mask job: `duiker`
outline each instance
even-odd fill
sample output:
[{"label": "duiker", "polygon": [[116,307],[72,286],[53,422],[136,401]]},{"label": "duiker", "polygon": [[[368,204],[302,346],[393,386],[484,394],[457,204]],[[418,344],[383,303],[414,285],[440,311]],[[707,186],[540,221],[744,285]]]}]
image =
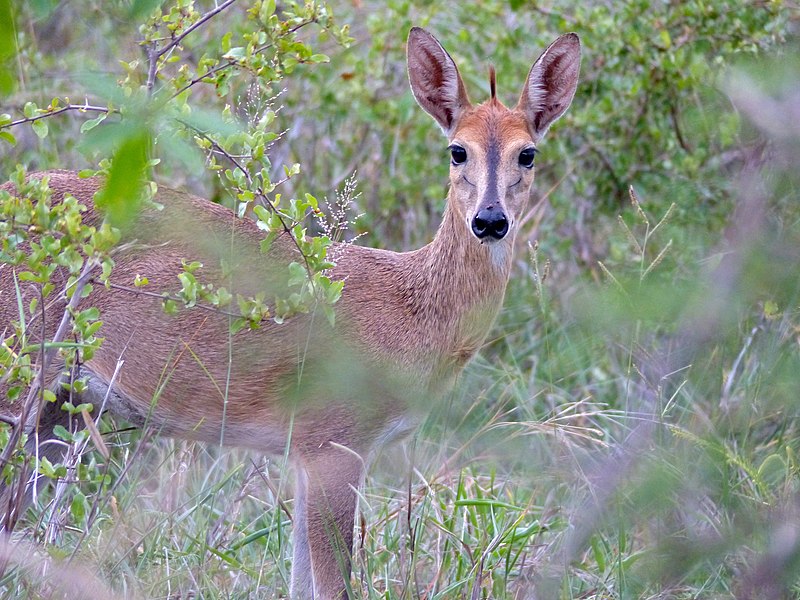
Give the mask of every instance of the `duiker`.
[{"label": "duiker", "polygon": [[[492,70],[490,100],[473,106],[454,61],[434,37],[419,27],[409,33],[407,52],[410,85],[417,102],[441,127],[449,143],[450,187],[442,223],[432,242],[416,251],[400,253],[351,245],[343,247],[331,277],[345,280],[343,295],[336,306],[336,327],[307,315],[230,335],[228,316],[188,308],[167,316],[158,299],[98,285],[84,303],[101,309],[103,345],[90,361],[80,366],[80,375],[89,378],[84,401],[102,405],[136,423],[156,427],[165,434],[281,454],[287,448],[297,471],[293,518],[294,542],[291,596],[300,599],[339,599],[347,596],[357,496],[368,457],[378,445],[413,428],[413,404],[439,397],[481,345],[503,301],[520,219],[529,200],[537,146],[552,123],[566,111],[575,93],[581,63],[578,35],[566,34],[552,43],[532,66],[516,106],[507,109],[496,97]],[[258,251],[263,234],[253,221],[237,219],[226,209],[196,197],[164,189],[157,199],[164,211],[145,210],[125,236],[136,243],[118,253],[111,281],[129,287],[137,273],[149,277],[152,292],[175,291],[182,259],[204,262],[203,278],[242,293],[257,293],[278,284],[288,262],[299,259],[289,239],[280,237],[265,256]],[[55,203],[69,193],[88,206],[103,182],[63,171],[46,172]],[[41,455],[53,454],[59,446],[43,444],[67,414],[48,404],[20,425],[31,429],[37,424]],[[0,266],[0,325],[19,319],[13,267]],[[46,381],[49,388],[63,396],[58,367]],[[102,217],[91,207],[85,218],[98,223]],[[23,304],[35,290],[22,286]],[[20,509],[3,505],[0,512]],[[188,231],[186,222],[201,229]]]}]

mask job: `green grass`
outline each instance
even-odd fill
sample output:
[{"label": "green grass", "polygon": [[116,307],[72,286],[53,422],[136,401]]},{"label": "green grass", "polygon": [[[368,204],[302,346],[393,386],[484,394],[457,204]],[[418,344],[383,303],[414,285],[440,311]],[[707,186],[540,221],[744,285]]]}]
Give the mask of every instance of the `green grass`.
[{"label": "green grass", "polygon": [[[453,392],[435,408],[413,439],[383,449],[361,494],[352,585],[356,598],[728,598],[776,584],[775,599],[800,592],[795,572],[800,554],[794,508],[800,486],[796,416],[799,362],[798,277],[792,289],[780,288],[787,309],[778,311],[763,301],[741,302],[763,261],[737,260],[735,282],[721,288],[722,267],[701,272],[704,295],[697,295],[698,282],[671,289],[683,310],[657,308],[664,284],[641,281],[648,264],[634,256],[603,284],[583,283],[566,293],[552,278],[541,281],[530,276],[540,257],[517,276],[491,342],[469,366]],[[114,431],[115,423],[103,425],[112,456],[107,476],[98,452],[83,457],[82,485],[67,485],[55,507],[48,505],[54,491],[47,489],[14,536],[28,543],[46,541],[47,558],[26,570],[10,571],[0,583],[3,598],[37,598],[74,584],[64,573],[92,582],[125,597],[215,598],[286,597],[291,555],[291,476],[280,457],[265,457],[138,433]],[[666,349],[681,343],[691,360],[672,373]],[[631,288],[656,305],[631,318]],[[759,253],[795,242],[791,234],[764,241]],[[719,303],[737,318],[721,318]],[[785,261],[775,267],[797,268]]]},{"label": "green grass", "polygon": [[[688,377],[673,398],[658,406],[640,405],[643,383],[625,358],[639,350],[610,345],[603,360],[593,360],[597,336],[574,323],[542,325],[549,316],[527,321],[529,350],[538,360],[507,360],[504,335],[470,365],[452,396],[437,408],[414,439],[387,448],[375,464],[362,493],[353,585],[357,598],[726,598],[758,579],[760,564],[777,552],[798,486],[796,457],[798,439],[791,406],[774,402],[773,389],[789,391],[797,375],[786,363],[798,364],[796,330],[789,318],[761,322],[753,340],[741,337],[743,356],[715,397],[704,393]],[[81,531],[80,518],[57,530],[50,548],[54,582],[69,556],[120,595],[217,598],[280,597],[286,594],[291,551],[289,479],[279,459],[132,434],[109,434],[107,442],[115,447],[111,483],[127,465],[128,471],[114,491],[99,493],[101,508],[88,532]],[[50,588],[46,578],[15,573],[2,582],[6,598],[38,597]],[[30,540],[44,534],[47,518],[35,510],[17,534]],[[794,581],[794,552],[765,566],[772,575]],[[60,509],[70,508],[69,492]]]},{"label": "green grass", "polygon": [[[445,162],[431,147],[444,144],[428,121],[415,120],[402,61],[402,22],[434,27],[453,51],[472,91],[484,84],[483,63],[493,51],[500,74],[520,82],[538,48],[530,33],[579,29],[586,45],[582,84],[571,112],[544,143],[536,195],[543,201],[523,233],[541,244],[531,256],[522,245],[504,307],[489,341],[413,438],[383,449],[361,491],[352,586],[356,599],[703,599],[800,597],[800,204],[800,129],[788,117],[777,131],[748,121],[798,113],[796,48],[797,10],[777,2],[734,13],[722,2],[660,3],[652,14],[635,3],[553,3],[553,11],[518,2],[419,6],[390,1],[384,12],[341,6],[361,46],[332,55],[330,70],[302,71],[285,97],[287,127],[302,114],[305,125],[274,147],[307,170],[281,190],[328,193],[332,181],[360,165],[365,223],[378,246],[411,247],[430,236],[443,194]],[[100,424],[111,458],[89,451],[76,468],[79,481],[46,488],[0,552],[16,566],[0,578],[0,598],[277,598],[287,596],[291,554],[292,474],[282,459],[127,431],[122,421]],[[26,100],[74,90],[73,73],[86,67],[85,48],[137,39],[135,28],[123,30],[124,6],[110,19],[61,2],[61,14],[26,17],[26,54],[17,57],[21,84],[8,109],[17,118]],[[8,160],[38,166],[84,166],[96,158],[75,151],[80,121],[50,119],[51,135],[41,141],[22,133]],[[194,171],[165,153],[159,176],[219,197],[215,178],[195,182]],[[198,38],[196,52],[216,47],[220,31],[241,29],[241,12]],[[111,72],[134,55],[93,52],[92,67]],[[632,23],[647,19],[648,28],[673,34],[646,44]],[[747,74],[746,85],[727,87],[720,72]],[[729,70],[744,54],[756,57],[748,68]],[[640,190],[639,207],[628,203],[626,186]]]}]

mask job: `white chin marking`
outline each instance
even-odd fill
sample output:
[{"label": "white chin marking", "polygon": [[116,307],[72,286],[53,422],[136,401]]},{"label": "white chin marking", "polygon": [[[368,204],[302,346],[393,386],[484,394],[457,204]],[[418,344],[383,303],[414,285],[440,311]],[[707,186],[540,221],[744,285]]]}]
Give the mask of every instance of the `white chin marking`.
[{"label": "white chin marking", "polygon": [[496,268],[503,268],[507,263],[508,255],[510,251],[510,245],[504,240],[498,240],[488,244],[488,248],[493,264]]}]

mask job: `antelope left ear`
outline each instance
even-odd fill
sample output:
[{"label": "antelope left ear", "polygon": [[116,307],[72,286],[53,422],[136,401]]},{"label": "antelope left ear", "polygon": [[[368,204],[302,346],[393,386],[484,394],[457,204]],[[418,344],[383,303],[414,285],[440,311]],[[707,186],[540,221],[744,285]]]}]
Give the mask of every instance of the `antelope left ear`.
[{"label": "antelope left ear", "polygon": [[551,124],[561,116],[571,104],[577,87],[581,58],[580,40],[576,33],[568,33],[555,40],[542,54],[532,67],[516,108],[524,113],[533,139],[537,142],[544,136]]},{"label": "antelope left ear", "polygon": [[407,48],[408,72],[411,87],[414,97],[422,108],[435,119],[449,139],[455,130],[459,119],[470,106],[470,102],[460,75],[454,61],[433,35],[418,27],[413,27],[409,32]]}]

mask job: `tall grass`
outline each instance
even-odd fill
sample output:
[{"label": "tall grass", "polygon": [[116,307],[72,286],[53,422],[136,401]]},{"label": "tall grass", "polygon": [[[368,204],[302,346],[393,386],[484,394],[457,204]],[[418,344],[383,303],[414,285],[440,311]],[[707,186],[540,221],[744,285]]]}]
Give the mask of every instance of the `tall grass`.
[{"label": "tall grass", "polygon": [[[528,599],[727,598],[788,598],[800,596],[800,447],[797,415],[800,396],[800,158],[798,67],[780,58],[734,72],[727,89],[752,145],[743,164],[722,164],[714,182],[692,181],[698,187],[716,189],[722,180],[735,191],[735,208],[719,226],[692,226],[692,206],[670,210],[671,199],[641,193],[613,219],[572,225],[573,242],[606,236],[608,253],[598,264],[593,252],[562,251],[551,238],[532,251],[522,247],[504,311],[487,345],[467,369],[446,401],[436,406],[413,438],[385,449],[372,466],[360,499],[352,586],[357,599],[510,598]],[[291,555],[291,476],[282,459],[166,439],[151,431],[131,432],[123,422],[105,421],[100,425],[111,458],[89,452],[74,468],[92,473],[82,487],[44,488],[10,541],[3,541],[0,554],[13,564],[0,581],[1,598],[85,597],[190,598],[286,597]],[[541,231],[555,238],[561,230],[549,226]]]}]

